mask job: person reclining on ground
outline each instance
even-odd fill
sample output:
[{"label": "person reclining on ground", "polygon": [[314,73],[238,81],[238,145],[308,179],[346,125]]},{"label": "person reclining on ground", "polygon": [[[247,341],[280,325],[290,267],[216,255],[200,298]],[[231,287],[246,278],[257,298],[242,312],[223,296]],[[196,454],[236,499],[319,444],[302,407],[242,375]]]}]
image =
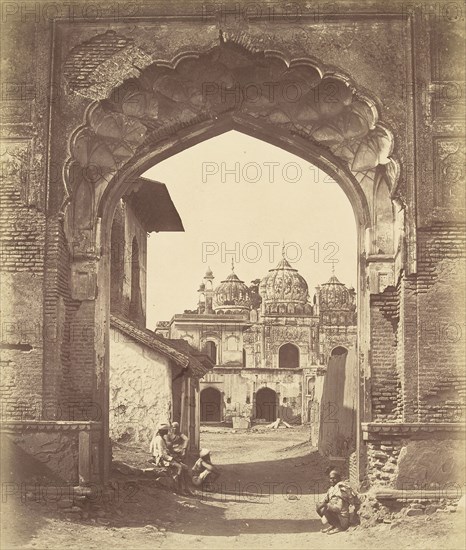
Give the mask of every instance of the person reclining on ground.
[{"label": "person reclining on ground", "polygon": [[155,433],[150,444],[150,451],[153,457],[152,462],[159,467],[173,468],[174,472],[173,478],[177,486],[177,490],[183,493],[190,493],[188,486],[188,467],[172,455],[169,450],[165,439],[170,429],[169,424],[162,424]]},{"label": "person reclining on ground", "polygon": [[333,469],[329,474],[329,478],[332,486],[328,490],[323,502],[318,503],[316,507],[316,511],[322,519],[322,523],[326,526],[321,531],[331,534],[347,530],[350,523],[350,508],[354,508],[355,513],[359,509],[360,503],[359,498],[347,481],[341,481],[341,475],[338,471]]},{"label": "person reclining on ground", "polygon": [[217,466],[213,465],[211,459],[210,454],[210,450],[206,449],[201,449],[199,452],[199,458],[194,465],[192,469],[193,474],[192,481],[195,486],[200,486],[207,482],[212,483],[218,479],[220,472]]},{"label": "person reclining on ground", "polygon": [[180,426],[178,422],[173,422],[171,431],[165,436],[165,438],[169,452],[176,458],[180,458],[181,459],[185,458],[187,449],[189,442],[189,438],[184,434],[180,433]]}]

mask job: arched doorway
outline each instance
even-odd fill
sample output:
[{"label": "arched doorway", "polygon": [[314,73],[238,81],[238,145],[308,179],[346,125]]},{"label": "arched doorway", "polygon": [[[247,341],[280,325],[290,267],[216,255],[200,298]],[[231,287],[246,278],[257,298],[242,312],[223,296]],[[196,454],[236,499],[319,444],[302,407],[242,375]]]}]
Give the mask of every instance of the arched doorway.
[{"label": "arched doorway", "polygon": [[201,422],[221,422],[222,399],[221,392],[215,388],[209,387],[202,390],[200,394],[200,418]]},{"label": "arched doorway", "polygon": [[274,422],[277,418],[277,393],[273,390],[269,388],[261,388],[256,395],[256,419],[262,419],[268,422]]},{"label": "arched doorway", "polygon": [[288,343],[281,346],[279,350],[279,368],[299,368],[299,348],[293,344]]},{"label": "arched doorway", "polygon": [[348,349],[342,346],[338,346],[334,348],[331,353],[331,356],[339,356],[344,355],[348,353]]}]

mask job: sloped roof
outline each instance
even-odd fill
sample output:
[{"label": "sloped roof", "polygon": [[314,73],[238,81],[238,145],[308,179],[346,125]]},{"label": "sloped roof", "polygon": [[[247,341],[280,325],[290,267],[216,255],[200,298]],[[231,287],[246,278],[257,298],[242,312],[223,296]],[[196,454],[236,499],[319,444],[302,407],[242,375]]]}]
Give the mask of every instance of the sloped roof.
[{"label": "sloped roof", "polygon": [[[112,327],[117,329],[134,340],[157,352],[171,360],[179,366],[187,370],[190,375],[197,378],[204,376],[213,366],[213,364],[204,360],[205,356],[192,348],[188,343],[181,340],[170,340],[161,338],[149,329],[139,327],[129,320],[113,314],[110,317],[110,323]],[[183,344],[187,344],[190,349],[186,348]],[[191,353],[192,350],[197,353]]]},{"label": "sloped roof", "polygon": [[145,178],[139,177],[134,183],[130,191],[127,195],[127,199],[136,211],[141,222],[147,232],[172,231],[185,231],[179,214],[171,198],[168,190],[165,184]]},{"label": "sloped roof", "polygon": [[167,339],[159,335],[154,336],[159,339],[163,342],[165,342],[172,346],[180,352],[189,354],[189,355],[194,357],[197,361],[201,363],[206,370],[201,376],[208,370],[212,369],[215,365],[207,354],[203,353],[189,344],[188,342],[182,339]]}]

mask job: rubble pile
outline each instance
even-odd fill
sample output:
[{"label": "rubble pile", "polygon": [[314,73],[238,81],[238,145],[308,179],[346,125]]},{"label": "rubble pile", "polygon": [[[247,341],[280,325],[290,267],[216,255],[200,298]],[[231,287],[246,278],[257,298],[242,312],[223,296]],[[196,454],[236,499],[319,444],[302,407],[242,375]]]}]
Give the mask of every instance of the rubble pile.
[{"label": "rubble pile", "polygon": [[464,512],[464,496],[460,498],[452,498],[430,499],[425,498],[381,499],[376,498],[375,493],[369,492],[361,496],[362,503],[359,512],[361,526],[367,527],[382,523],[397,525],[402,521],[404,517],[421,516],[429,516],[435,513],[447,513]]}]

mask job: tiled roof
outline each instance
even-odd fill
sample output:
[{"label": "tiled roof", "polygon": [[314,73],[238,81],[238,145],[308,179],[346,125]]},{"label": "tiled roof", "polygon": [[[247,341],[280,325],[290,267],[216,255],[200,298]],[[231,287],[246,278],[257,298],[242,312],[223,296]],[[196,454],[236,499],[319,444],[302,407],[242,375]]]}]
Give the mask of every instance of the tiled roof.
[{"label": "tiled roof", "polygon": [[186,348],[183,344],[181,340],[169,340],[158,337],[149,329],[139,327],[127,319],[112,314],[110,320],[111,326],[119,330],[129,337],[168,358],[183,368],[188,369],[189,374],[194,377],[202,377],[214,365],[209,361],[205,361],[205,356],[187,344],[190,349]]},{"label": "tiled roof", "polygon": [[199,362],[203,365],[206,371],[212,369],[215,365],[207,354],[203,353],[189,344],[188,342],[182,339],[166,339],[159,335],[156,335],[156,339],[157,338],[163,342],[167,343],[183,353],[186,353],[195,358]]}]

